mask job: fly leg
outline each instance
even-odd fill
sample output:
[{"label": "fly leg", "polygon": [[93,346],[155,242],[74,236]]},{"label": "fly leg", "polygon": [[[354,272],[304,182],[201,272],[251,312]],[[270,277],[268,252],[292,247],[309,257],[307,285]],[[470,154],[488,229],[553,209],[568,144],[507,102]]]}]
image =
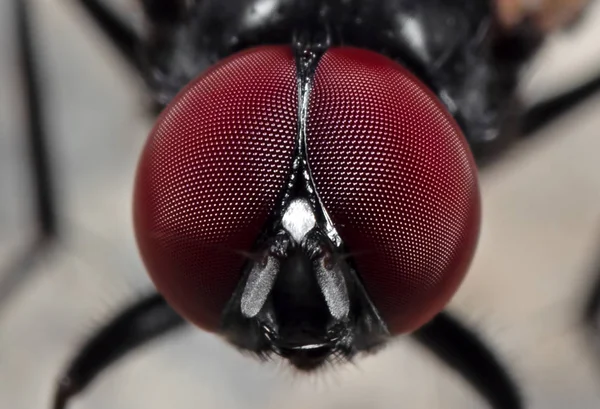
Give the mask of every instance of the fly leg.
[{"label": "fly leg", "polygon": [[593,285],[590,293],[586,295],[587,298],[584,306],[583,317],[583,323],[586,328],[587,334],[588,335],[592,351],[598,357],[600,357],[600,267],[600,259],[596,259],[594,268],[596,275],[596,280]]},{"label": "fly leg", "polygon": [[594,78],[583,84],[555,97],[549,99],[538,103],[528,108],[525,112],[522,119],[522,131],[525,136],[531,135],[549,124],[553,121],[575,109],[590,98],[600,92],[600,74]]},{"label": "fly leg", "polygon": [[134,68],[138,70],[142,70],[142,63],[140,55],[141,50],[144,45],[144,41],[131,25],[129,25],[114,12],[104,1],[98,0],[75,0],[84,10],[125,60]]},{"label": "fly leg", "polygon": [[496,409],[522,409],[524,406],[519,389],[498,358],[475,333],[470,330],[446,312],[442,313],[412,335],[419,343],[432,352],[447,365],[454,369],[466,380]]},{"label": "fly leg", "polygon": [[0,304],[2,304],[28,276],[38,258],[48,250],[49,246],[56,238],[59,230],[55,196],[55,187],[52,163],[49,148],[50,141],[47,129],[47,120],[44,109],[43,86],[33,40],[33,32],[29,6],[25,0],[13,0],[14,8],[19,70],[23,91],[25,107],[25,126],[27,130],[24,141],[32,184],[32,198],[34,202],[35,215],[33,217],[36,222],[36,236],[33,241],[17,259],[4,271],[0,275]]},{"label": "fly leg", "polygon": [[157,338],[183,326],[185,322],[166,302],[161,296],[155,293],[130,306],[117,315],[113,320],[99,330],[84,344],[61,377],[55,391],[52,409],[65,409],[70,399],[81,392],[105,369],[130,352]]}]

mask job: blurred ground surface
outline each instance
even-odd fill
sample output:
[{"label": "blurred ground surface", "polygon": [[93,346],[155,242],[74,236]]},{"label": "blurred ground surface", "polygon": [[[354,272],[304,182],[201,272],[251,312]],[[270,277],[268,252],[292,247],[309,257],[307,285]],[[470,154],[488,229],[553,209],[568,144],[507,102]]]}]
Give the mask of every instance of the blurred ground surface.
[{"label": "blurred ground surface", "polygon": [[[53,381],[75,348],[101,322],[129,300],[150,288],[136,251],[130,221],[131,184],[137,156],[151,122],[143,113],[145,98],[138,80],[114,54],[82,13],[67,0],[34,0],[38,49],[45,72],[44,86],[51,115],[52,153],[57,161],[62,215],[67,227],[65,244],[36,265],[31,279],[8,299],[0,311],[0,409],[47,409]],[[596,273],[595,264],[600,258],[600,94],[482,176],[484,223],[478,254],[468,278],[450,308],[479,330],[497,348],[523,385],[531,409],[592,409],[600,407],[600,361],[592,354],[580,324],[580,311]],[[260,366],[208,335],[190,328],[137,352],[112,369],[73,405],[73,409],[151,409],[366,408],[474,409],[487,407],[462,381],[407,339],[401,339],[379,355],[359,362],[356,367],[340,369],[304,381],[280,366]],[[31,237],[26,170],[20,136],[20,97],[15,68],[10,2],[1,1],[0,8],[0,268],[10,263]],[[534,67],[524,91],[530,100],[550,95],[600,71],[600,7],[596,6],[581,28],[553,39]]]}]

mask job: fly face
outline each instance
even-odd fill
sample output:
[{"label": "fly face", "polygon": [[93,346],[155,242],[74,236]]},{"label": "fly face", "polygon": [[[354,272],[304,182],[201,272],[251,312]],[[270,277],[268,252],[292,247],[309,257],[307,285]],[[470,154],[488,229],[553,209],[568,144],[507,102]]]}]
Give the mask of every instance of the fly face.
[{"label": "fly face", "polygon": [[254,48],[228,58],[192,82],[165,110],[151,134],[140,163],[136,184],[135,226],[142,257],[158,289],[180,314],[204,329],[222,334],[233,345],[263,357],[276,353],[301,370],[314,370],[329,360],[350,359],[358,353],[375,351],[394,335],[412,331],[427,322],[444,307],[464,277],[475,247],[479,223],[479,196],[474,163],[465,140],[454,120],[432,93],[402,66],[374,52],[359,49],[330,47],[324,42],[298,42],[292,47],[283,46]]},{"label": "fly face", "polygon": [[401,65],[380,54],[357,48],[332,46],[328,34],[319,38],[309,29],[290,46],[264,46],[243,51],[221,61],[193,81],[170,103],[153,129],[139,165],[135,195],[135,226],[140,251],[153,281],[169,303],[183,316],[205,330],[219,333],[234,346],[262,357],[278,355],[300,370],[311,371],[329,361],[353,358],[356,354],[377,351],[390,337],[417,329],[442,310],[462,281],[474,252],[479,229],[479,194],[475,166],[466,140],[448,110],[425,85]]}]

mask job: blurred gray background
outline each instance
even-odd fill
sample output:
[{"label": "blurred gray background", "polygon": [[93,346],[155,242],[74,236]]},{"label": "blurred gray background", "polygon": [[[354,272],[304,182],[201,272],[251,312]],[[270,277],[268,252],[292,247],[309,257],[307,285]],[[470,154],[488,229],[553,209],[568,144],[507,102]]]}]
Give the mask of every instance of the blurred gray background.
[{"label": "blurred gray background", "polygon": [[[48,409],[54,381],[80,343],[123,305],[151,288],[137,254],[130,219],[132,176],[139,152],[153,120],[143,112],[148,99],[138,78],[132,74],[82,12],[69,0],[33,0],[37,50],[43,69],[53,156],[56,161],[62,219],[66,225],[65,240],[52,254],[37,261],[26,284],[9,297],[0,310],[0,409]],[[581,325],[581,311],[600,264],[600,95],[567,116],[481,175],[484,205],[484,222],[478,253],[466,281],[449,308],[475,328],[498,350],[520,381],[531,409],[597,409],[600,405],[600,363]],[[211,335],[189,328],[140,350],[109,370],[89,391],[74,402],[72,409],[324,408],[379,408],[471,409],[488,407],[465,383],[410,340],[403,337],[377,356],[306,379],[277,364],[260,365],[241,355]],[[33,229],[22,133],[22,97],[17,78],[11,2],[0,1],[0,273],[31,240]],[[578,83],[600,71],[600,4],[595,5],[580,28],[554,36],[525,77],[524,96],[532,102]],[[139,17],[133,3],[122,0],[112,2],[133,18]]]}]

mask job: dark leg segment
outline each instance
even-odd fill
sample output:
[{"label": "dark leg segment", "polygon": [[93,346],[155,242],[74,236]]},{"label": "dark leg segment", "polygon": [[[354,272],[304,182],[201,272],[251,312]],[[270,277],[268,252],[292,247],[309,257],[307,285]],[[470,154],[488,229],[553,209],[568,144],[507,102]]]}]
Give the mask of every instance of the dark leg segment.
[{"label": "dark leg segment", "polygon": [[102,328],[90,339],[86,343],[73,360],[61,378],[55,392],[53,409],[65,409],[70,398],[81,392],[106,368],[130,352],[143,345],[182,326],[186,323],[176,312],[171,309],[163,298],[156,293],[132,305],[123,311],[108,324]]},{"label": "dark leg segment", "polygon": [[524,405],[518,388],[498,359],[486,345],[475,333],[465,327],[456,319],[444,312],[440,314],[429,323],[413,334],[415,339],[444,362],[455,370],[472,385],[491,405],[495,409],[523,409]]},{"label": "dark leg segment", "polygon": [[595,78],[582,85],[555,97],[531,106],[525,111],[522,121],[522,131],[525,136],[532,134],[544,127],[561,116],[573,110],[600,91],[600,75]]},{"label": "dark leg segment", "polygon": [[41,235],[45,237],[53,237],[57,232],[57,219],[55,201],[55,195],[53,179],[53,170],[50,164],[50,157],[48,148],[47,121],[44,116],[41,77],[36,69],[40,66],[36,59],[32,36],[30,13],[28,11],[28,6],[25,0],[17,0],[15,4],[17,14],[16,18],[17,34],[23,89],[26,100],[28,117],[27,118],[28,126],[27,139],[28,155],[30,159],[33,183],[34,186],[37,218]]},{"label": "dark leg segment", "polygon": [[132,27],[123,22],[115,13],[100,0],[76,0],[84,9],[125,60],[135,68],[141,71],[141,62],[140,53],[142,45],[142,41],[139,36]]},{"label": "dark leg segment", "polygon": [[586,327],[593,353],[595,354],[597,358],[600,358],[600,259],[597,258],[593,267],[596,275],[595,281],[589,294],[586,294],[586,303],[584,307],[583,318],[583,322]]},{"label": "dark leg segment", "polygon": [[595,284],[588,303],[586,306],[584,317],[586,322],[596,331],[600,330],[600,279]]},{"label": "dark leg segment", "polygon": [[26,127],[26,137],[24,141],[32,184],[32,198],[35,209],[36,236],[24,253],[20,256],[0,274],[0,306],[28,277],[35,259],[48,249],[48,244],[57,237],[58,229],[58,224],[53,173],[49,151],[49,140],[47,132],[47,121],[44,115],[44,102],[38,63],[33,42],[32,23],[27,2],[23,0],[14,0],[15,21],[19,70],[23,90]]}]

